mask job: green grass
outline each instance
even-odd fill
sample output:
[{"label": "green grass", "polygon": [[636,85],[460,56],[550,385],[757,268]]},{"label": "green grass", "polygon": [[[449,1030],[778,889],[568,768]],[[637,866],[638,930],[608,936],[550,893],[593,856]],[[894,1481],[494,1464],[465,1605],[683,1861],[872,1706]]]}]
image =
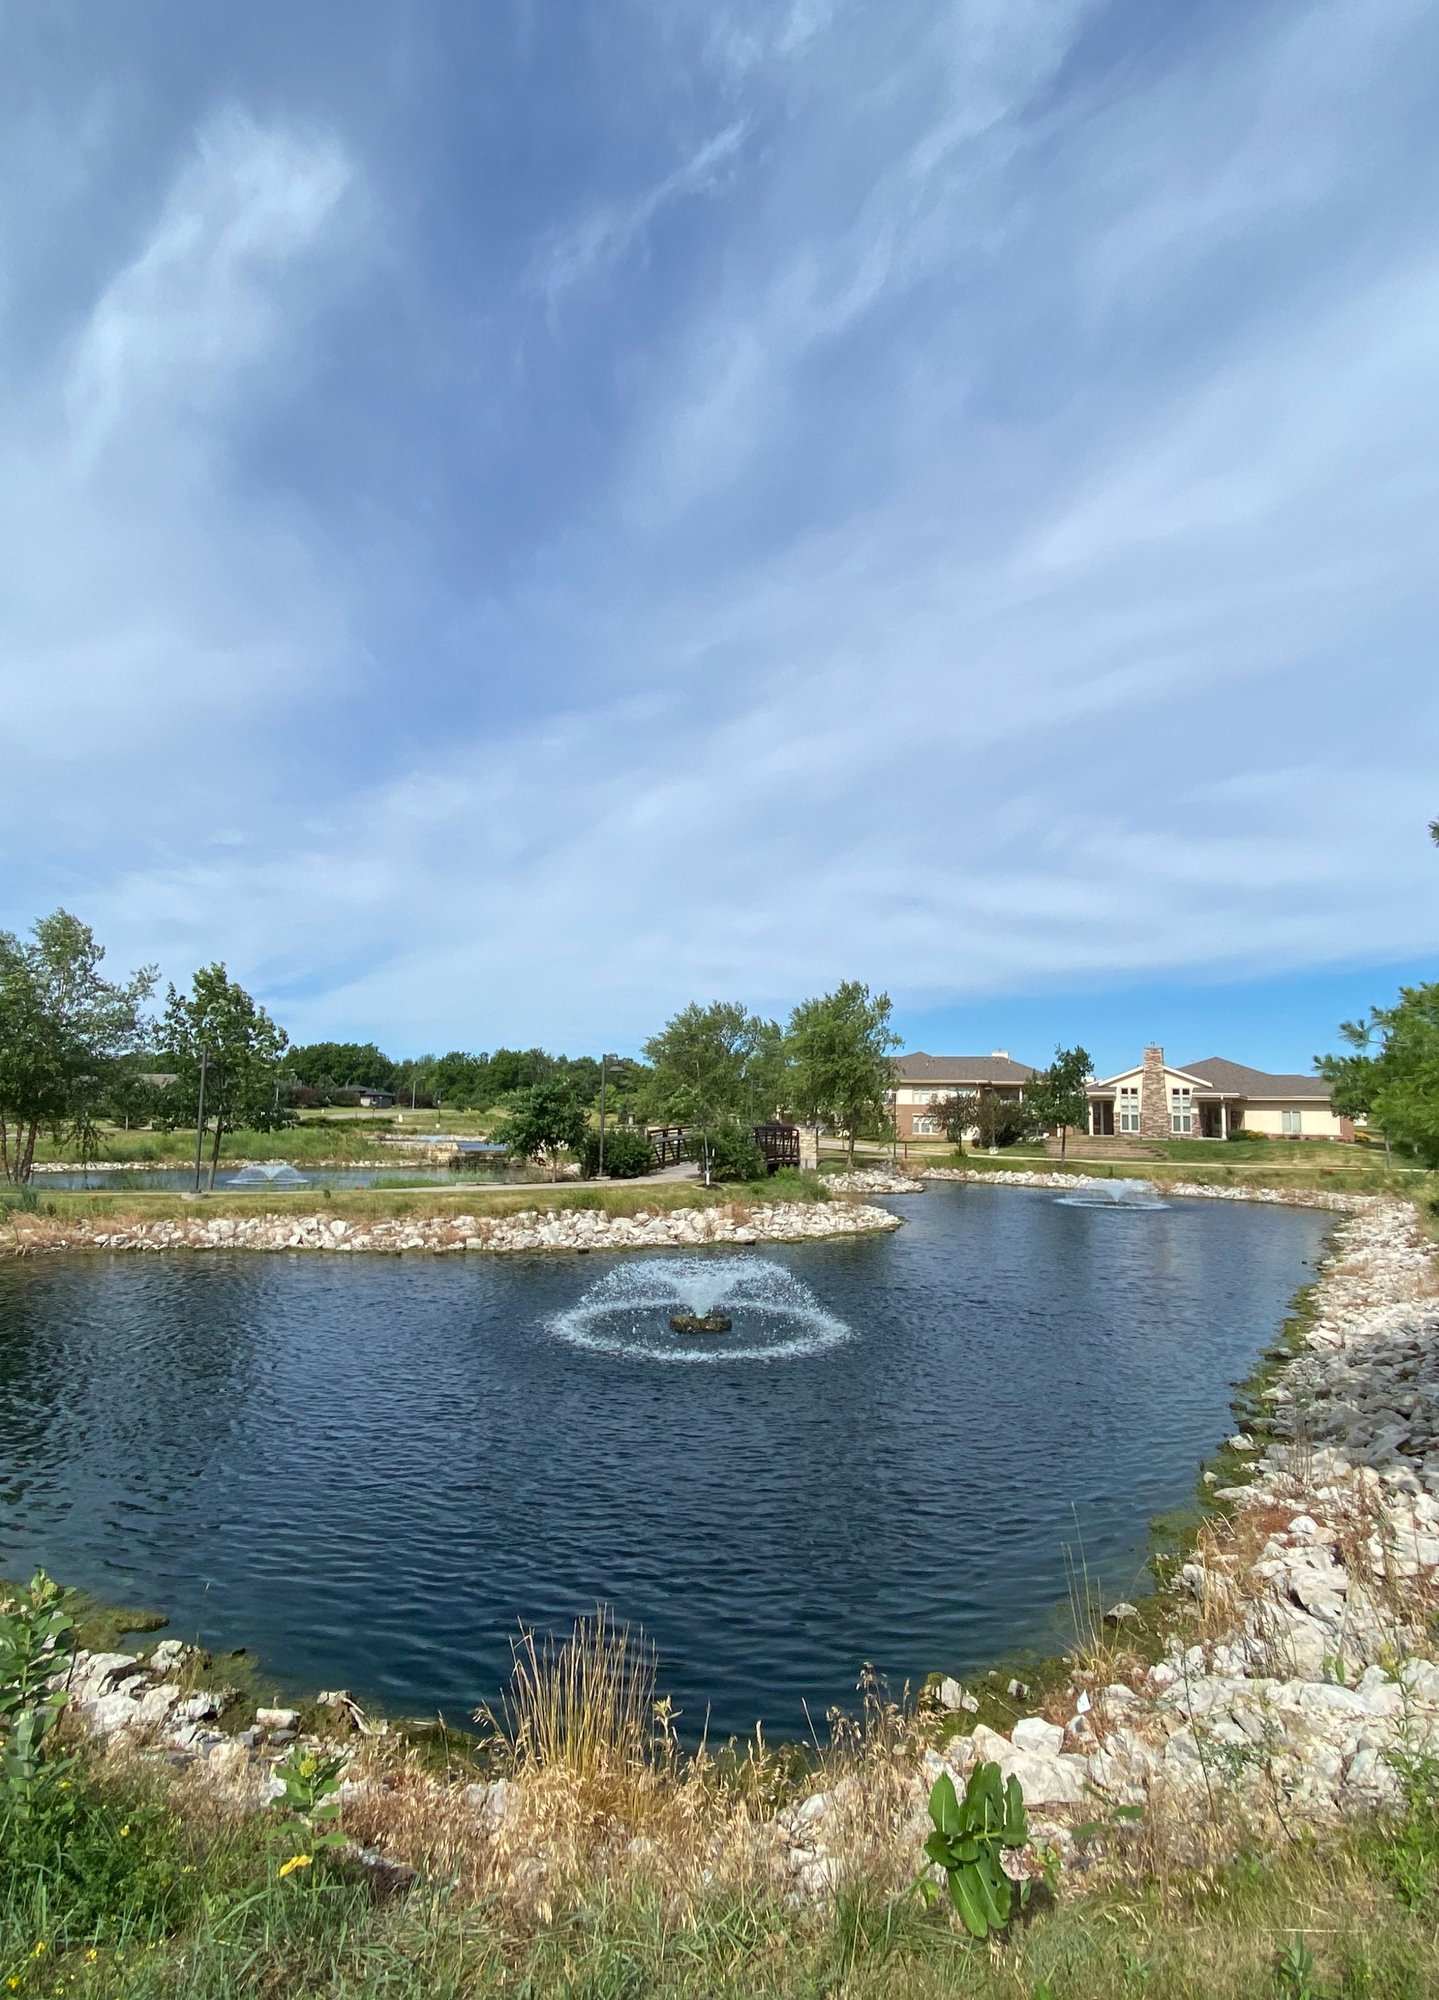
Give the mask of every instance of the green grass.
[{"label": "green grass", "polygon": [[[383,1157],[386,1149],[377,1142],[377,1132],[390,1129],[387,1123],[370,1118],[363,1122],[352,1120],[310,1119],[272,1133],[241,1130],[226,1134],[222,1145],[221,1170],[234,1159],[282,1159],[299,1165],[307,1162],[341,1164],[354,1159]],[[100,1164],[179,1165],[194,1163],[195,1135],[192,1128],[166,1132],[148,1129],[126,1131],[117,1127],[103,1127],[96,1159]],[[74,1145],[45,1135],[36,1144],[36,1163],[75,1161]],[[204,1158],[208,1166],[209,1143],[207,1139]]]},{"label": "green grass", "polygon": [[176,1191],[113,1191],[47,1190],[39,1182],[39,1214],[12,1220],[63,1224],[86,1220],[114,1230],[160,1220],[324,1213],[360,1223],[389,1219],[456,1216],[499,1217],[524,1212],[582,1209],[618,1216],[739,1203],[822,1200],[827,1192],[817,1175],[783,1172],[761,1181],[703,1188],[698,1182],[564,1182],[521,1189],[496,1185],[452,1188],[438,1182],[327,1190],[320,1175],[306,1188],[241,1190],[225,1187],[199,1204]]},{"label": "green grass", "polygon": [[452,2000],[478,1995],[553,2000],[939,2000],[1418,2000],[1439,1990],[1439,1820],[1428,1775],[1420,1773],[1403,1811],[1319,1845],[1300,1837],[1167,1885],[1104,1890],[1045,1904],[1002,1941],[975,1946],[912,1898],[886,1896],[860,1879],[830,1902],[794,1909],[775,1896],[712,1891],[698,1901],[670,1899],[646,1881],[581,1880],[547,1917],[422,1879],[408,1894],[379,1896],[355,1864],[324,1858],[282,1880],[277,1865],[304,1841],[266,1841],[263,1825],[195,1810],[154,1771],[102,1777],[90,1768],[27,1822],[0,1818],[0,1992],[110,2000]]}]

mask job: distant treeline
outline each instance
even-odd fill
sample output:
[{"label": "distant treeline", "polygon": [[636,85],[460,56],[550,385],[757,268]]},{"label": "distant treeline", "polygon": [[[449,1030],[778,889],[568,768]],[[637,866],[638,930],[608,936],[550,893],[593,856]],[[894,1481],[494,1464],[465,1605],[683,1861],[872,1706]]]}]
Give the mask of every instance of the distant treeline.
[{"label": "distant treeline", "polygon": [[[285,1073],[301,1100],[340,1104],[361,1091],[383,1090],[402,1103],[459,1110],[487,1110],[544,1081],[564,1082],[582,1102],[591,1103],[599,1094],[602,1070],[596,1057],[554,1054],[537,1047],[524,1050],[501,1048],[491,1053],[458,1050],[397,1061],[386,1055],[377,1044],[326,1041],[292,1047],[284,1057]],[[636,1064],[627,1065],[627,1081],[632,1085]]]}]

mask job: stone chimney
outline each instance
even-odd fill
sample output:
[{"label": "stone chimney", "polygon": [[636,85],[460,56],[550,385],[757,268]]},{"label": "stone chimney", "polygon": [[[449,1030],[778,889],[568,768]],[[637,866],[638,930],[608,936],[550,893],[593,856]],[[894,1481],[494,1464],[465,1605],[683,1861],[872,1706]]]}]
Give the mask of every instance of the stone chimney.
[{"label": "stone chimney", "polygon": [[1172,1136],[1170,1110],[1165,1073],[1164,1049],[1157,1045],[1149,1045],[1144,1049],[1141,1082],[1140,1119],[1140,1136],[1146,1140],[1166,1140]]}]

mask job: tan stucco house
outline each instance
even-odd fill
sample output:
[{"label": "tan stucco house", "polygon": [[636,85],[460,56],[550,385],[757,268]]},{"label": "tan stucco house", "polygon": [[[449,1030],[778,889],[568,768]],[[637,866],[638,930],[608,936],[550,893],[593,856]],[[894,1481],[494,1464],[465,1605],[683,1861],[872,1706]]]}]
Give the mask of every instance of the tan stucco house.
[{"label": "tan stucco house", "polygon": [[1333,1111],[1330,1085],[1319,1076],[1271,1074],[1222,1058],[1211,1058],[1179,1068],[1167,1063],[1161,1046],[1146,1047],[1140,1066],[1088,1085],[1090,1135],[1162,1140],[1178,1137],[1224,1138],[1238,1129],[1275,1138],[1353,1140],[1353,1123]]},{"label": "tan stucco house", "polygon": [[887,1098],[900,1138],[943,1137],[942,1126],[934,1108],[955,1093],[991,1091],[1002,1097],[1020,1098],[1037,1073],[1031,1066],[1012,1060],[1007,1051],[999,1050],[985,1056],[933,1056],[921,1051],[892,1059],[896,1083]]}]

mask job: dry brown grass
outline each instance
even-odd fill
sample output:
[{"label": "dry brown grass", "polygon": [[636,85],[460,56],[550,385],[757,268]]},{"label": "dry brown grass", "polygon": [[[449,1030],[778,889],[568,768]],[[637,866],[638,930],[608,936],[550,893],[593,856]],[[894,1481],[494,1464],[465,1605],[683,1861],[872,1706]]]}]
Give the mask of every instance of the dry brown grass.
[{"label": "dry brown grass", "polygon": [[797,1781],[792,1759],[770,1751],[761,1735],[714,1755],[706,1744],[687,1754],[677,1744],[668,1704],[655,1701],[653,1653],[647,1641],[600,1609],[560,1641],[521,1634],[509,1688],[496,1709],[481,1711],[488,1759],[502,1780],[468,1787],[438,1776],[392,1739],[365,1742],[351,1771],[357,1781],[345,1804],[345,1827],[355,1838],[476,1898],[497,1897],[520,1923],[542,1922],[600,1892],[644,1880],[680,1912],[718,1894],[742,1898],[790,1889],[789,1855],[799,1834],[788,1817],[804,1797],[824,1793],[823,1847],[843,1859],[844,1877],[896,1888],[912,1878],[918,1849],[916,1815],[923,1806],[915,1774],[923,1728],[907,1699],[892,1701],[867,1673],[859,1716],[830,1715],[830,1735]]}]

